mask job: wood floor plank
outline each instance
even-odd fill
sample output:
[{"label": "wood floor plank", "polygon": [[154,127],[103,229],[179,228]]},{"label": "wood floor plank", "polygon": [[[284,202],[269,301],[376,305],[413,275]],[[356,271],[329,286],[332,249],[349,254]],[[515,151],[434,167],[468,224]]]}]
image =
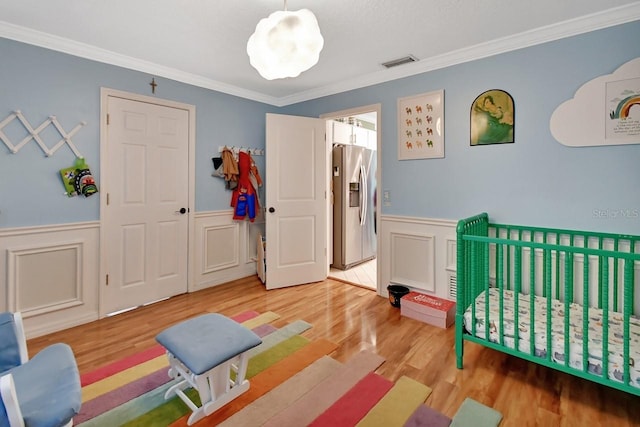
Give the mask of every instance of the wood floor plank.
[{"label": "wood floor plank", "polygon": [[377,296],[374,291],[330,279],[319,283],[266,291],[256,275],[194,293],[182,295],[128,312],[48,335],[29,340],[28,344],[31,355],[53,342],[66,342],[73,348],[82,374],[155,345],[155,335],[169,326],[191,317],[208,312],[217,312],[230,316],[249,310],[278,313],[281,317],[272,323],[278,328],[301,318],[314,326],[302,335],[310,339],[325,339],[339,345],[330,356],[343,363],[362,350],[374,351],[387,360],[375,371],[393,382],[405,375],[433,388],[426,404],[452,418],[467,396],[492,407],[505,415],[500,427],[538,425],[563,426],[635,426],[640,418],[640,398],[488,349],[473,343],[465,343],[464,370],[458,370],[455,365],[454,328],[442,329],[400,316],[400,309],[392,307],[387,299]]}]

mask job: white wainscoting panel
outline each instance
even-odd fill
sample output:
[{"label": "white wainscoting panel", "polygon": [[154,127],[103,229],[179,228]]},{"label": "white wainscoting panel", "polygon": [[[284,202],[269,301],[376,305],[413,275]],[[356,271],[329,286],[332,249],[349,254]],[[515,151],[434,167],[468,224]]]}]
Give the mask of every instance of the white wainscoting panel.
[{"label": "white wainscoting panel", "polygon": [[74,224],[0,229],[0,271],[6,271],[6,275],[0,276],[0,311],[21,311],[25,321],[25,329],[27,336],[31,338],[92,321],[98,319],[99,253],[99,222],[75,223]]},{"label": "white wainscoting panel", "polygon": [[455,253],[455,241],[457,221],[436,219],[394,216],[382,215],[379,224],[379,276],[378,293],[383,296],[388,297],[387,285],[396,284],[406,286],[410,289],[448,299],[449,295],[449,275],[448,268],[455,264],[455,259],[451,260],[451,252]]},{"label": "white wainscoting panel", "polygon": [[390,241],[391,245],[390,252],[391,273],[390,282],[416,289],[435,292],[435,273],[434,236],[420,235],[392,232],[390,234]]},{"label": "white wainscoting panel", "polygon": [[20,311],[25,318],[59,310],[82,304],[82,258],[84,242],[79,241],[73,243],[53,245],[48,247],[38,246],[19,249],[11,248],[7,249],[8,257],[8,302],[9,310],[13,312]]},{"label": "white wainscoting panel", "polygon": [[203,270],[199,273],[203,275],[225,269],[236,267],[239,265],[239,260],[240,256],[239,249],[239,232],[240,224],[235,223],[233,224],[204,226],[202,229],[204,235],[202,251],[204,252],[204,261]]},{"label": "white wainscoting panel", "polygon": [[259,222],[251,223],[247,221],[236,221],[231,218],[233,214],[231,210],[224,211],[200,212],[195,215],[195,230],[194,245],[195,269],[194,280],[189,289],[190,292],[222,284],[234,280],[256,274],[256,243],[258,231],[264,234],[264,225]]}]

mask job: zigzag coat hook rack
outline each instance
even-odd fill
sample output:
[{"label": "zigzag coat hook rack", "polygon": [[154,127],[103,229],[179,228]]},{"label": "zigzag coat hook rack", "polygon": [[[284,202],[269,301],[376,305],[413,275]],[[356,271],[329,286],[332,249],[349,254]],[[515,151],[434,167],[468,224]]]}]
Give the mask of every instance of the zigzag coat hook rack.
[{"label": "zigzag coat hook rack", "polygon": [[[73,152],[76,157],[83,157],[71,139],[87,122],[83,121],[74,127],[71,131],[67,133],[57,120],[56,116],[51,116],[40,125],[34,129],[33,127],[20,110],[16,110],[0,122],[0,139],[14,155],[31,140],[35,140],[47,157],[51,156],[62,146],[66,144]],[[16,118],[29,133],[19,143],[13,144],[9,137],[4,133],[3,129],[13,121]],[[48,147],[40,136],[40,133],[44,131],[49,125],[53,125],[62,138],[51,148]]]}]

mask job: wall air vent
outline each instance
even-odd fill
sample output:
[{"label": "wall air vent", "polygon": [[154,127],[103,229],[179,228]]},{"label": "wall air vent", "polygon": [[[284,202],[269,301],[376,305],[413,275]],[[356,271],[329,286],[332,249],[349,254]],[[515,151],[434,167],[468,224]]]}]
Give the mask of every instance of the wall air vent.
[{"label": "wall air vent", "polygon": [[390,68],[418,61],[416,57],[412,55],[409,55],[404,57],[385,62],[385,63],[380,64],[387,68]]},{"label": "wall air vent", "polygon": [[448,298],[451,300],[456,301],[457,295],[457,279],[456,274],[449,273],[448,276]]}]

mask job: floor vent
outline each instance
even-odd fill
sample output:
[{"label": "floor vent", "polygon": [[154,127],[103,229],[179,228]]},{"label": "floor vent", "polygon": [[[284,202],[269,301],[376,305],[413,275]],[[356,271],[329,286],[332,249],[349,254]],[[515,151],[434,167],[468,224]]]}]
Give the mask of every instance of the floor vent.
[{"label": "floor vent", "polygon": [[412,55],[408,55],[408,56],[400,58],[385,62],[380,65],[382,65],[387,68],[390,68],[418,61],[418,59]]}]

